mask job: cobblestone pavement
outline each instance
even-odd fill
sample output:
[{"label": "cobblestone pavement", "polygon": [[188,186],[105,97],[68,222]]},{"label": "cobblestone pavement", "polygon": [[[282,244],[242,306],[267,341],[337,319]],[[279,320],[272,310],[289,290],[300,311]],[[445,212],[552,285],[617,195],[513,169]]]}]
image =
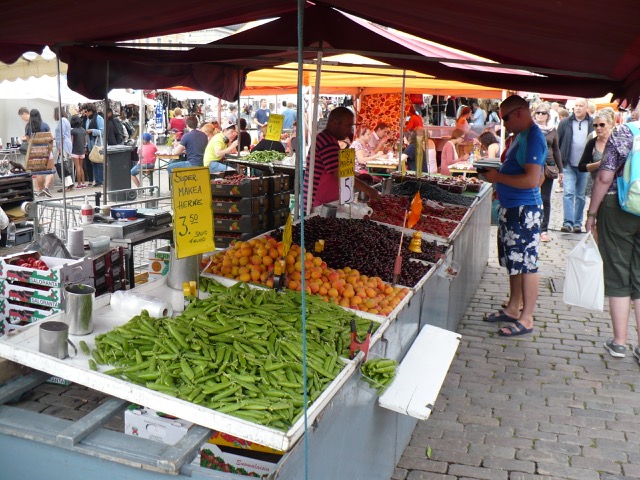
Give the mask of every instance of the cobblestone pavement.
[{"label": "cobblestone pavement", "polygon": [[[639,479],[640,474],[640,367],[632,354],[622,359],[613,359],[601,346],[612,333],[607,306],[604,312],[595,312],[563,304],[562,293],[551,293],[549,279],[564,279],[565,259],[582,235],[560,233],[562,214],[561,193],[552,193],[551,241],[541,247],[540,292],[535,317],[534,334],[512,339],[499,337],[497,325],[482,322],[483,315],[500,309],[508,291],[508,277],[498,264],[494,247],[480,285],[460,324],[461,343],[430,418],[419,423],[394,473],[392,480],[454,480],[461,479],[512,480],[551,480],[559,479],[604,480]],[[629,343],[637,343],[635,328],[630,327]],[[495,226],[492,233],[492,246],[495,242]]]}]

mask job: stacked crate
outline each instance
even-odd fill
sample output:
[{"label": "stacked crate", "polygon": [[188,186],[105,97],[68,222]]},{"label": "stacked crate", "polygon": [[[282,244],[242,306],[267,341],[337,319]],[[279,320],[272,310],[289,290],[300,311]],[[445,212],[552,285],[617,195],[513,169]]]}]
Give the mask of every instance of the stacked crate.
[{"label": "stacked crate", "polygon": [[268,201],[267,222],[266,229],[272,230],[284,225],[286,222],[290,212],[290,203],[293,192],[291,188],[289,175],[277,174],[266,178],[267,182],[267,195]]},{"label": "stacked crate", "polygon": [[91,281],[89,284],[96,288],[95,297],[108,293],[112,293],[119,290],[124,290],[126,287],[126,278],[124,260],[123,247],[116,247],[102,254],[89,256],[88,259],[91,263]]},{"label": "stacked crate", "polygon": [[214,215],[214,229],[215,233],[214,240],[216,248],[226,248],[236,242],[250,239],[263,233],[267,228],[268,199],[267,195],[267,177],[249,177],[241,178],[234,176],[235,180],[228,177],[224,181],[236,183],[226,183],[212,182],[211,186],[212,194],[212,203]]},{"label": "stacked crate", "polygon": [[[73,260],[42,256],[37,252],[28,252],[1,258],[0,263],[0,311],[5,332],[23,327],[29,324],[43,319],[62,311],[64,307],[64,299],[63,292],[65,284],[74,283],[87,283],[91,271],[86,259]],[[15,262],[29,257],[33,257],[43,261],[48,266],[49,270],[42,270],[19,265]]]}]

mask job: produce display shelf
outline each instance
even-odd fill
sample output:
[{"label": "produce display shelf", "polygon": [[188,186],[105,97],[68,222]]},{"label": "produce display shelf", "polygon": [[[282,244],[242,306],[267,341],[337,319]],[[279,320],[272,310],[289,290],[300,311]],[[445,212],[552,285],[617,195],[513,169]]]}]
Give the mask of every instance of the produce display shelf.
[{"label": "produce display shelf", "polygon": [[[65,379],[125,400],[152,408],[214,430],[223,432],[282,451],[287,451],[304,434],[304,416],[300,418],[288,431],[284,432],[250,422],[143,387],[90,369],[88,363],[88,356],[79,351],[74,358],[58,359],[38,352],[39,323],[35,323],[25,328],[0,338],[0,356],[21,364]],[[112,309],[107,303],[109,295],[104,295],[96,305],[93,316],[94,330],[91,334],[82,336],[70,335],[69,339],[77,345],[83,339],[92,350],[95,345],[95,336],[109,331],[127,322],[131,318]],[[308,409],[308,422],[312,423],[340,388],[356,370],[361,358],[360,355],[353,360],[348,361],[343,369],[333,381]],[[167,299],[171,289],[159,281],[154,288],[145,289],[144,293]],[[48,317],[49,321],[61,320],[61,314]],[[379,339],[383,332],[379,332],[374,338]],[[112,367],[101,366],[102,371]]]},{"label": "produce display shelf", "polygon": [[[382,324],[387,320],[391,320],[396,318],[398,314],[410,300],[413,293],[412,287],[405,287],[401,285],[397,285],[399,288],[408,288],[408,293],[388,316],[374,314],[344,307],[339,307],[351,312],[355,313],[364,318],[370,319]],[[215,280],[225,286],[230,287],[240,282],[239,281],[208,273],[202,273],[201,276]],[[249,287],[253,287],[266,289],[266,286],[248,283]]]}]

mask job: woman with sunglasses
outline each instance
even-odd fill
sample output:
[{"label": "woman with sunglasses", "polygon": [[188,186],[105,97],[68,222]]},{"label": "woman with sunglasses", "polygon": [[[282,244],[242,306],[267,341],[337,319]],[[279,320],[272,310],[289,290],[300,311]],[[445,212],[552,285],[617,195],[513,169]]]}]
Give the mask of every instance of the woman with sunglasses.
[{"label": "woman with sunglasses", "polygon": [[[559,173],[558,177],[560,182],[562,181],[562,164],[556,128],[549,124],[550,117],[548,104],[542,103],[535,108],[534,113],[534,120],[544,135],[547,143],[547,149],[546,166],[557,166]],[[550,178],[545,175],[544,181],[540,187],[540,192],[543,203],[543,217],[541,225],[541,229],[540,242],[549,242],[548,229],[551,206],[551,201],[550,201],[554,178]]]},{"label": "woman with sunglasses", "polygon": [[605,146],[611,134],[615,121],[615,114],[611,108],[606,108],[597,112],[593,121],[593,125],[596,136],[587,141],[586,145],[578,166],[579,172],[590,172],[591,174],[587,188],[586,194],[590,197],[593,183],[594,182],[603,157]]}]

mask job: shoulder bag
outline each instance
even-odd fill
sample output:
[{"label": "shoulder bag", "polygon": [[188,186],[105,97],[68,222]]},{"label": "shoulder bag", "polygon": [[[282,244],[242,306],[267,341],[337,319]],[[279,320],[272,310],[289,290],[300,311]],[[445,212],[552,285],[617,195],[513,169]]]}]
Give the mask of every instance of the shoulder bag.
[{"label": "shoulder bag", "polygon": [[98,130],[99,134],[89,154],[89,160],[93,163],[97,163],[101,164],[104,163],[104,158],[102,152],[102,137],[101,132],[102,131]]}]

